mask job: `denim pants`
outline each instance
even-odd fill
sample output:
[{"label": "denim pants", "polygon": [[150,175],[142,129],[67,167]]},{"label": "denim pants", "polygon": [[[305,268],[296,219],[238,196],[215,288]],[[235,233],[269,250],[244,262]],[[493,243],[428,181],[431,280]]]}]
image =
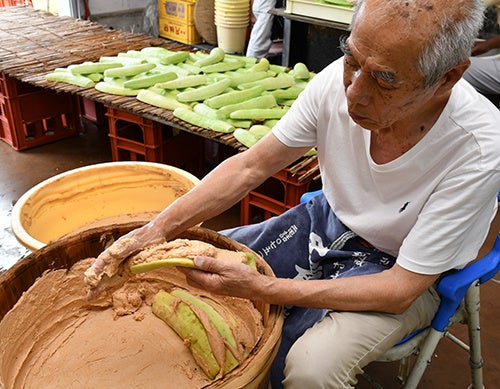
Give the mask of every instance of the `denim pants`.
[{"label": "denim pants", "polygon": [[[298,205],[281,215],[259,223],[227,230],[220,232],[256,251],[271,267],[277,277],[307,280],[320,279],[331,279],[375,273],[390,268],[395,262],[395,258],[374,248],[343,225],[331,209],[324,196],[320,194],[306,203]],[[285,309],[285,319],[280,347],[276,358],[271,369],[271,383],[273,388],[281,388],[286,355],[293,344],[308,329],[327,315],[328,310],[288,306]]]}]

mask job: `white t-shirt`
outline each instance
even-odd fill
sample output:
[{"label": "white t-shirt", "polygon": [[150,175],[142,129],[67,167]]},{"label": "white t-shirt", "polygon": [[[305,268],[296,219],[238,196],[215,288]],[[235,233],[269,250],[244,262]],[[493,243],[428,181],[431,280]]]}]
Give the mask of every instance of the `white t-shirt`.
[{"label": "white t-shirt", "polygon": [[408,270],[424,274],[438,274],[453,268],[459,268],[474,259],[486,236],[497,207],[497,195],[500,184],[500,112],[463,80],[455,85],[449,101],[438,120],[421,141],[399,158],[384,164],[375,164],[370,155],[370,133],[352,121],[347,112],[347,105],[342,80],[343,64],[341,58],[316,75],[282,120],[272,130],[280,141],[291,147],[317,146],[324,193],[335,213],[345,225],[379,249],[397,257],[397,263]]}]

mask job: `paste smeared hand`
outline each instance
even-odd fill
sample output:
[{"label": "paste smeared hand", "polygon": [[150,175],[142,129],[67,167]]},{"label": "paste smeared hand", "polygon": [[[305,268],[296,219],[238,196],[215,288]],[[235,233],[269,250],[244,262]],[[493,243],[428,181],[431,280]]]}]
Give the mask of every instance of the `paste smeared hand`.
[{"label": "paste smeared hand", "polygon": [[181,271],[185,274],[188,285],[217,294],[250,299],[255,299],[255,287],[267,277],[261,274],[252,266],[240,262],[234,261],[220,260],[202,255],[194,258],[195,268],[182,268]]},{"label": "paste smeared hand", "polygon": [[106,290],[121,284],[127,277],[128,269],[121,264],[131,255],[144,248],[151,245],[163,242],[165,239],[151,224],[147,224],[140,228],[136,229],[121,237],[98,256],[92,265],[85,271],[84,276],[85,283],[90,287],[88,298],[93,299]]},{"label": "paste smeared hand", "polygon": [[253,254],[219,248],[216,247],[211,244],[199,240],[181,239],[175,239],[175,240],[148,247],[130,258],[130,271],[135,274],[149,271],[168,266],[195,268],[194,257],[201,255],[216,258],[220,260],[227,260],[245,263],[256,269],[256,266]]}]

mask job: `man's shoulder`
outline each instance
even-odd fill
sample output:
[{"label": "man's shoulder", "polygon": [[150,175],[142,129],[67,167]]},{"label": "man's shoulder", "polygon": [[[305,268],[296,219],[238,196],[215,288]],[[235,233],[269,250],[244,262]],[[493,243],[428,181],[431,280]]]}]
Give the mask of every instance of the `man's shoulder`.
[{"label": "man's shoulder", "polygon": [[450,108],[453,113],[454,117],[458,117],[462,120],[469,120],[474,123],[478,119],[480,118],[483,125],[491,124],[497,126],[500,120],[500,110],[485,97],[475,90],[473,86],[468,83],[465,79],[461,79],[455,85],[449,101]]},{"label": "man's shoulder", "polygon": [[[343,58],[339,58],[328,65],[315,75],[310,81],[312,91],[323,99],[326,98],[334,98],[338,95],[344,95],[343,80]],[[328,93],[324,93],[327,89]]]},{"label": "man's shoulder", "polygon": [[455,87],[450,102],[451,106],[449,116],[455,125],[458,126],[459,130],[466,133],[473,144],[480,151],[483,168],[498,170],[500,169],[500,150],[498,146],[500,143],[500,133],[499,129],[500,117],[500,110],[486,98],[480,94],[465,80],[460,80]]}]

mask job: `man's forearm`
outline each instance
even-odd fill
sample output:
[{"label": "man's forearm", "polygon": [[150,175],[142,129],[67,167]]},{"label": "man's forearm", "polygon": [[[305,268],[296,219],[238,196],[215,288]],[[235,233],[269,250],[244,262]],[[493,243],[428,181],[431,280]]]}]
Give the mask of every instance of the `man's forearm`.
[{"label": "man's forearm", "polygon": [[174,202],[153,221],[162,229],[168,239],[189,227],[218,215],[240,201],[248,192],[262,183],[270,176],[298,158],[305,151],[301,149],[290,149],[281,144],[274,136],[270,135],[266,142],[260,141],[247,152],[238,154],[224,161],[210,173],[194,188],[188,193]]},{"label": "man's forearm", "polygon": [[225,161],[204,178],[198,186],[192,189],[189,193],[178,199],[152,221],[165,232],[167,239],[192,226],[216,216],[229,208],[243,198],[253,184],[251,177],[241,170],[240,164],[237,158]]},{"label": "man's forearm", "polygon": [[493,49],[500,48],[500,36],[496,36],[498,37],[490,38],[488,41],[489,44],[492,50]]},{"label": "man's forearm", "polygon": [[407,277],[399,278],[393,273],[405,271],[400,268],[395,270],[390,269],[380,273],[353,277],[325,280],[310,280],[306,281],[290,279],[267,278],[264,282],[259,284],[255,293],[267,302],[282,305],[291,305],[345,311],[376,311],[397,314],[404,312],[411,304],[417,298],[434,283],[438,275],[429,276],[412,274]]}]

